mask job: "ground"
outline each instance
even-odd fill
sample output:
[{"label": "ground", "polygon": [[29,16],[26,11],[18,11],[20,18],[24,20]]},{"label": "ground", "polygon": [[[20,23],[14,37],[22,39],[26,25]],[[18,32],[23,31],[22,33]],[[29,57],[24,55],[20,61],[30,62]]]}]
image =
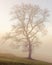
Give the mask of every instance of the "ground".
[{"label": "ground", "polygon": [[0,58],[0,65],[52,65],[52,63],[49,63],[37,60],[31,60],[23,58],[18,58],[20,57],[16,58],[10,58],[12,59],[8,58]]}]

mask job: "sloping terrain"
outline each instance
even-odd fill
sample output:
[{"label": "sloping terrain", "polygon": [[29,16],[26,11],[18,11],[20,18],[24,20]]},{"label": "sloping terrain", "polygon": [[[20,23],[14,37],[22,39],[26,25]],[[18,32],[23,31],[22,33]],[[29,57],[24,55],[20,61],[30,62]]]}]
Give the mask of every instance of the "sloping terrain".
[{"label": "sloping terrain", "polygon": [[23,58],[21,58],[17,57],[12,54],[0,54],[0,65],[52,65],[52,63],[49,63],[37,60],[31,60]]}]

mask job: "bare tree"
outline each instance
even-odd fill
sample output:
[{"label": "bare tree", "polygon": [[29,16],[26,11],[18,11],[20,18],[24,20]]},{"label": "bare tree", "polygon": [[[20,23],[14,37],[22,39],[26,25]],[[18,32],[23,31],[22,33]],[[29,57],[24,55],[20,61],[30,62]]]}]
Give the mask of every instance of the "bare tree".
[{"label": "bare tree", "polygon": [[28,58],[31,59],[32,52],[33,48],[40,44],[40,42],[38,36],[37,37],[38,32],[40,32],[44,34],[45,32],[46,34],[46,29],[45,28],[44,21],[45,23],[48,16],[47,10],[46,9],[44,10],[40,9],[39,6],[35,5],[29,5],[31,4],[27,5],[24,5],[24,4],[20,6],[18,5],[16,5],[11,13],[13,16],[12,18],[16,20],[17,20],[16,24],[13,24],[11,32],[8,32],[10,33],[6,35],[5,39],[12,39],[14,42],[15,40],[15,42],[17,45],[17,47],[20,47],[21,44],[23,46],[23,50],[26,51],[28,51]]}]

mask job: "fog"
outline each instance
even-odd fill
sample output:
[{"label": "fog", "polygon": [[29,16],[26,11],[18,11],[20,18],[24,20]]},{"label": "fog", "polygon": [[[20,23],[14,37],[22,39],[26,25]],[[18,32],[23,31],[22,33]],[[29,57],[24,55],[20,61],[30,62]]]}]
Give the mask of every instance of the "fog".
[{"label": "fog", "polygon": [[[32,56],[32,57],[37,59],[46,61],[51,62],[52,62],[52,0],[0,0],[0,40],[1,38],[5,33],[10,31],[11,27],[12,24],[10,18],[11,20],[11,17],[10,12],[12,7],[17,4],[23,4],[21,3],[27,4],[31,3],[32,4],[36,4],[40,6],[40,8],[44,9],[48,9],[49,11],[50,17],[49,15],[48,22],[47,24],[46,22],[47,31],[48,29],[47,35],[43,36],[43,34],[40,39],[41,39],[42,43],[40,46],[41,47],[36,48],[33,53]],[[8,53],[12,53],[18,56],[22,56],[22,57],[27,56],[27,54],[20,51],[21,50],[14,49],[9,46],[9,43],[4,43],[6,44],[0,44],[0,53],[6,53],[6,52]],[[21,55],[21,54],[22,54],[23,55]]]}]

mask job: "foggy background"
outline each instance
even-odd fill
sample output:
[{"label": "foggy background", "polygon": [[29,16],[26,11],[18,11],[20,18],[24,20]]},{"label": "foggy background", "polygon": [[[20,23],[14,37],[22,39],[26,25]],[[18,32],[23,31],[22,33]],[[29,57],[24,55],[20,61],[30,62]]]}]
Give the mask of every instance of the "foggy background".
[{"label": "foggy background", "polygon": [[[10,19],[11,19],[11,15],[10,16],[11,9],[14,5],[16,5],[16,4],[23,4],[24,3],[24,4],[29,4],[30,3],[30,4],[36,4],[36,5],[39,5],[41,9],[42,8],[42,9],[48,9],[50,11],[48,12],[50,16],[49,16],[48,21],[49,23],[46,23],[46,26],[48,31],[47,33],[47,35],[44,36],[42,35],[41,38],[42,43],[39,48],[37,48],[34,50],[34,54],[32,55],[34,59],[35,58],[35,59],[44,60],[44,61],[52,62],[52,0],[0,0],[0,40],[1,40],[1,38],[6,32],[9,32],[11,28],[12,23]],[[0,53],[6,53],[7,52],[7,53],[12,53],[18,56],[23,56],[24,57],[24,56],[27,56],[27,54],[26,53],[24,53],[21,51],[16,49],[13,49],[9,46],[9,43],[2,44],[0,43]],[[1,42],[1,41],[0,41]],[[22,55],[21,55],[22,54]]]}]

